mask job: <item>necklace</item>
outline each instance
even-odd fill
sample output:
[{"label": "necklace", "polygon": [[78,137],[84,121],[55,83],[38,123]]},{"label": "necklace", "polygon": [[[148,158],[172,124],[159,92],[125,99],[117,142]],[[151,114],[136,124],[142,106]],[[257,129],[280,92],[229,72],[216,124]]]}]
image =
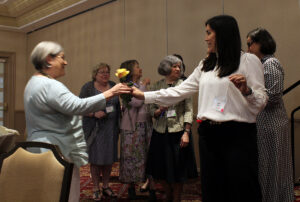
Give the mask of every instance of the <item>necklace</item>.
[{"label": "necklace", "polygon": [[104,92],[110,88],[110,86],[108,82],[106,85],[102,85],[97,82],[94,82],[94,86],[96,89],[97,90],[101,92]]},{"label": "necklace", "polygon": [[50,76],[41,70],[40,69],[39,73],[44,76],[50,78],[52,78]]}]

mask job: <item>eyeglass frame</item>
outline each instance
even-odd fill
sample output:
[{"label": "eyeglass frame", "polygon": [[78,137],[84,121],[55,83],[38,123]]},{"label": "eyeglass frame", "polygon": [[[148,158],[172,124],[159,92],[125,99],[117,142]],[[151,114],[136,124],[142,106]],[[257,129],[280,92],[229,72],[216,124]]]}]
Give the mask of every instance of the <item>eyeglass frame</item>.
[{"label": "eyeglass frame", "polygon": [[106,72],[102,71],[99,71],[98,69],[97,74],[102,74],[102,75],[106,74],[110,75],[110,71],[104,71]]},{"label": "eyeglass frame", "polygon": [[247,47],[250,48],[253,44],[254,43],[256,42],[252,41],[251,42],[247,42]]}]

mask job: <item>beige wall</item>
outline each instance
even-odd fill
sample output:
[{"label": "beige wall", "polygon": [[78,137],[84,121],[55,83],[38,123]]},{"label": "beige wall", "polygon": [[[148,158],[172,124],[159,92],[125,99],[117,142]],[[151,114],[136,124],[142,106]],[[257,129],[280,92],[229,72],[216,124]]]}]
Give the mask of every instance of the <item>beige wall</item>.
[{"label": "beige wall", "polygon": [[[276,55],[283,64],[285,71],[285,88],[299,80],[300,59],[299,61],[300,45],[299,35],[300,31],[300,8],[297,0],[256,0],[250,1],[228,0],[213,0],[209,1],[201,0],[121,0],[109,4],[27,35],[15,33],[0,32],[0,50],[4,48],[17,52],[17,93],[16,105],[18,109],[23,109],[22,100],[24,86],[35,69],[28,62],[25,71],[24,65],[33,47],[42,40],[56,40],[64,46],[68,63],[66,77],[60,79],[77,95],[82,85],[90,79],[91,67],[100,61],[109,63],[112,67],[112,72],[119,67],[120,63],[127,59],[137,59],[143,69],[143,74],[154,82],[160,78],[156,69],[161,59],[168,54],[178,53],[182,55],[187,67],[186,73],[189,75],[202,58],[206,56],[206,45],[204,41],[205,31],[204,23],[208,18],[223,13],[223,4],[225,13],[235,16],[239,23],[244,50],[246,50],[246,34],[251,30],[259,26],[267,28],[277,41],[278,49]],[[288,113],[299,105],[300,97],[300,87],[284,97]],[[300,176],[300,161],[297,161],[297,176]],[[197,141],[196,131],[194,128],[195,142]],[[300,155],[300,151],[296,150],[298,159]],[[296,115],[300,120],[300,111]],[[297,147],[299,148],[300,142],[296,141]],[[299,128],[295,132],[300,135]],[[116,79],[112,74],[112,80]],[[193,124],[195,129],[197,124]]]},{"label": "beige wall", "polygon": [[[182,55],[187,66],[187,74],[190,74],[206,53],[206,46],[204,42],[204,23],[208,18],[223,12],[223,5],[221,0],[206,1],[201,0],[120,0],[104,6],[28,35],[28,55],[36,43],[42,40],[56,40],[64,46],[68,61],[67,74],[62,80],[74,93],[78,94],[82,84],[90,78],[90,71],[92,66],[101,61],[111,64],[113,71],[125,60],[134,58],[139,61],[145,76],[150,78],[154,81],[160,78],[156,72],[156,68],[163,57],[168,54],[178,53]],[[298,38],[300,19],[300,8],[297,0],[286,0],[283,6],[281,0],[248,1],[224,0],[224,13],[235,16],[239,23],[244,50],[246,50],[246,34],[251,30],[259,26],[267,28],[271,32],[278,44],[278,50],[276,54],[285,68],[285,86],[287,87],[299,80],[300,70],[300,62],[297,56],[300,50],[300,42]],[[289,114],[296,107],[300,99],[300,87],[284,97],[287,109]],[[29,63],[27,79],[34,69]],[[300,112],[295,115],[300,119]]]}]

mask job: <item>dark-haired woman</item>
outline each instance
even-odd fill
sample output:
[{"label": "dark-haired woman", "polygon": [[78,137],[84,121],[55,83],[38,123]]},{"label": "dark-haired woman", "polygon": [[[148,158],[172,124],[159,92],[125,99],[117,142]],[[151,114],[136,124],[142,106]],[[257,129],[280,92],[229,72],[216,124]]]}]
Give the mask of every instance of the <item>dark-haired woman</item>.
[{"label": "dark-haired woman", "polygon": [[[122,183],[129,184],[128,195],[130,199],[134,199],[136,196],[135,188],[135,184],[141,182],[145,181],[146,177],[145,174],[146,160],[146,156],[150,139],[152,133],[152,129],[151,118],[147,110],[143,100],[139,100],[135,98],[132,98],[128,105],[122,99],[122,112],[123,110],[122,116],[120,130],[121,128],[120,139],[120,174],[119,178]],[[147,91],[147,86],[151,81],[148,79],[144,79],[142,83],[140,80],[142,76],[142,70],[139,65],[138,61],[134,60],[129,60],[122,63],[120,67],[126,69],[130,71],[129,75],[127,76],[127,80],[133,82],[136,87],[143,91]]]},{"label": "dark-haired woman", "polygon": [[200,161],[202,196],[203,202],[227,201],[234,202],[261,202],[261,193],[258,178],[258,159],[256,137],[256,116],[263,108],[267,101],[267,97],[264,86],[264,81],[262,65],[258,58],[254,55],[241,52],[241,40],[237,23],[233,17],[225,15],[213,17],[206,22],[206,35],[205,39],[208,47],[208,57],[201,61],[199,65],[189,77],[181,85],[174,87],[153,92],[142,92],[134,88],[133,95],[140,99],[145,99],[145,103],[155,103],[162,106],[171,105],[176,103],[196,92],[199,92],[198,103],[198,111],[197,118],[202,121],[198,129],[199,135]]},{"label": "dark-haired woman", "polygon": [[273,56],[276,50],[276,43],[270,33],[266,30],[262,28],[257,28],[248,33],[247,38],[248,52],[252,53],[259,57],[263,65],[265,82],[265,85],[269,99],[267,104],[263,111],[258,114],[257,121],[257,131],[259,159],[259,178],[262,191],[262,196],[263,202],[290,202],[294,201],[293,186],[293,177],[291,153],[291,147],[289,131],[289,125],[288,118],[282,97],[284,78],[284,71],[278,59]]}]

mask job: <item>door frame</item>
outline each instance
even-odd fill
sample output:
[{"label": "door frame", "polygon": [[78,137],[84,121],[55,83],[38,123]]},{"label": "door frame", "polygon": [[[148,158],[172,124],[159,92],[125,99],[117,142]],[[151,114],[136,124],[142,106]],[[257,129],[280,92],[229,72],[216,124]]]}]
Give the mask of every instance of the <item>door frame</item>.
[{"label": "door frame", "polygon": [[4,112],[4,115],[6,118],[4,123],[6,127],[10,128],[14,128],[15,106],[15,102],[16,82],[16,54],[13,52],[6,52],[0,51],[0,57],[5,59],[6,61],[5,66],[5,70],[6,70],[4,75],[5,81],[4,86],[5,86],[4,90],[5,100],[8,104],[8,108],[7,112]]}]

